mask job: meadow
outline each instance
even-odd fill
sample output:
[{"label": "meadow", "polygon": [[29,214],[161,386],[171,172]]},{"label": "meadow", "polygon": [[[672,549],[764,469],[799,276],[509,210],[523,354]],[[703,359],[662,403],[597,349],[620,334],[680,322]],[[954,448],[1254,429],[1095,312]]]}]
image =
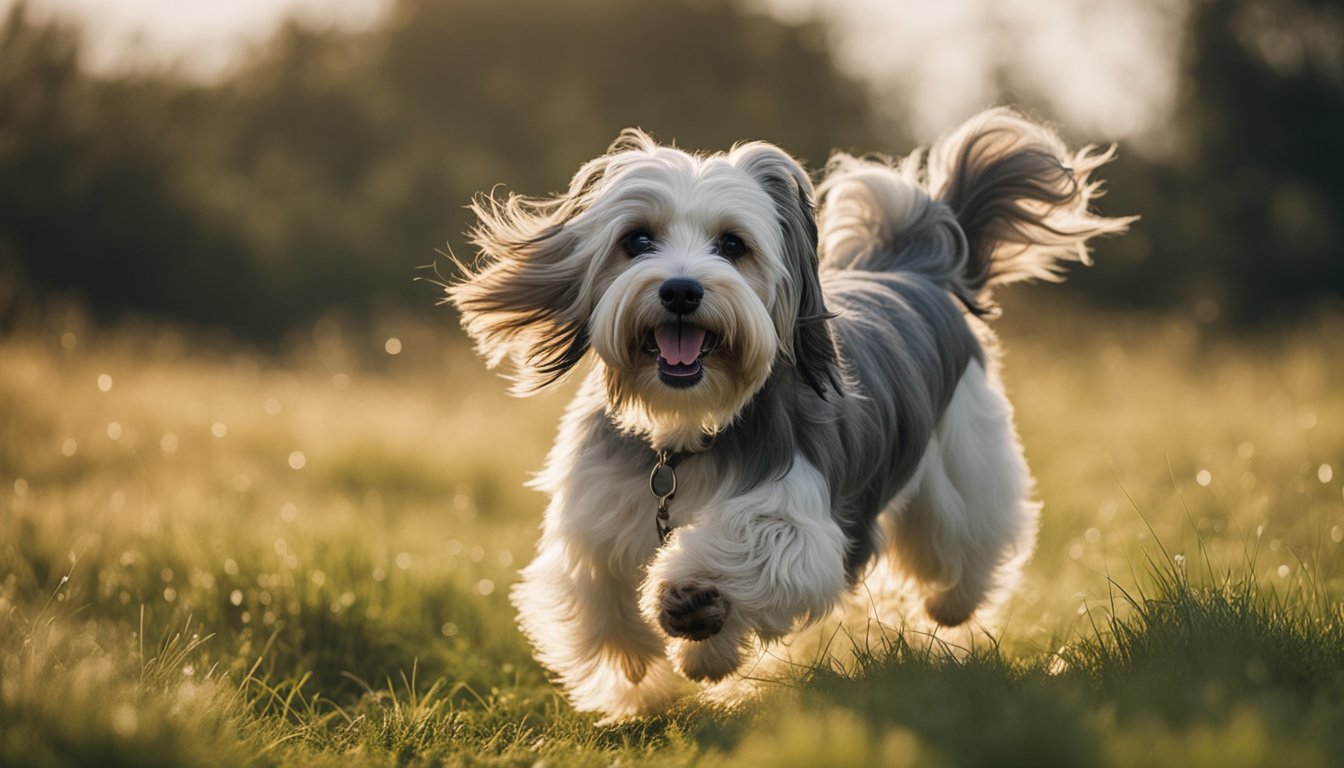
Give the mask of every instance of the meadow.
[{"label": "meadow", "polygon": [[954,637],[931,633],[900,616],[871,617],[887,630],[873,635],[836,628],[823,655],[762,683],[760,695],[732,706],[690,699],[664,717],[609,725],[572,710],[554,690],[515,627],[507,589],[529,556],[545,499],[522,486],[552,440],[564,392],[515,401],[471,353],[446,312],[441,327],[394,319],[362,329],[324,322],[261,353],[220,336],[134,323],[98,328],[73,310],[54,311],[0,332],[0,765],[320,766],[325,765],[1341,765],[1344,752],[1344,319],[1324,315],[1275,332],[1209,328],[1190,317],[1101,314],[1076,307],[1043,307],[1023,292],[998,324],[1007,352],[1005,379],[1045,506],[1038,548],[1020,588],[992,623]]}]

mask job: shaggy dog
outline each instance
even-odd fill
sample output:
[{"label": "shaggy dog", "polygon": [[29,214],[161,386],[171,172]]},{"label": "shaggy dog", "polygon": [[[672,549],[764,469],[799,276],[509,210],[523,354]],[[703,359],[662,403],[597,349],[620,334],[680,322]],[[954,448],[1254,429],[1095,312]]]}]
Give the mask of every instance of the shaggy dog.
[{"label": "shaggy dog", "polygon": [[994,594],[1009,588],[1033,548],[1039,504],[998,376],[995,339],[982,320],[994,313],[989,288],[1030,278],[1057,279],[1062,260],[1086,261],[1088,238],[1123,231],[1130,219],[1102,218],[1087,210],[1099,187],[1088,176],[1111,152],[1068,152],[1055,134],[1003,108],[978,115],[922,153],[893,164],[839,155],[831,159],[818,190],[795,159],[769,143],[742,143],[724,154],[698,155],[659,145],[639,130],[625,130],[605,154],[581,167],[566,192],[551,199],[481,197],[473,205],[480,258],[447,293],[489,366],[512,361],[516,393],[529,394],[554,384],[583,362],[586,373],[536,485],[550,495],[537,555],[512,593],[522,628],[577,708],[619,717],[657,712],[697,681],[717,681],[737,672],[753,642],[775,640],[827,614],[880,554],[916,584],[926,612],[941,625],[962,624]]}]

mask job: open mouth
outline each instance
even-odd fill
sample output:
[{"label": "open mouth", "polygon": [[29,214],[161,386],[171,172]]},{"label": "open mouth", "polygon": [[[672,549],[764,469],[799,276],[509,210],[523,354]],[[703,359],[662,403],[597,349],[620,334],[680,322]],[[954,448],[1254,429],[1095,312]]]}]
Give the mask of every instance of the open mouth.
[{"label": "open mouth", "polygon": [[657,367],[660,380],[668,386],[681,388],[693,386],[703,378],[702,358],[714,351],[719,337],[703,328],[683,321],[679,321],[658,326],[647,335],[645,345],[648,352],[657,355]]}]

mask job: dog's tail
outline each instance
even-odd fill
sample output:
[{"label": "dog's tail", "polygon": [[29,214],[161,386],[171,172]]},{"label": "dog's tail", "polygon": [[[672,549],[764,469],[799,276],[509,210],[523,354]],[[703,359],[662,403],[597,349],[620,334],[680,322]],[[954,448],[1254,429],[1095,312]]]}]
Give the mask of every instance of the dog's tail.
[{"label": "dog's tail", "polygon": [[824,266],[882,271],[906,271],[921,274],[948,288],[972,312],[981,316],[995,311],[988,289],[997,285],[1032,279],[1060,281],[1064,261],[1090,262],[1087,240],[1098,236],[1123,232],[1136,217],[1105,218],[1088,210],[1089,202],[1101,195],[1100,182],[1089,180],[1091,172],[1114,157],[1114,147],[1101,152],[1089,146],[1071,155],[1056,134],[1004,107],[982,112],[934,144],[927,154],[919,151],[897,164],[838,155],[831,160],[821,190],[820,234]]}]

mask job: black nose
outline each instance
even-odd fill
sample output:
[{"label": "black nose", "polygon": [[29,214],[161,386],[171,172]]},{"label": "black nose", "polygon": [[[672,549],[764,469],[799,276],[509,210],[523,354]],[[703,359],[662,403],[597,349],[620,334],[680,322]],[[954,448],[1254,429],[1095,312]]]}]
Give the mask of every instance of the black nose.
[{"label": "black nose", "polygon": [[662,283],[659,290],[659,295],[661,302],[666,309],[678,315],[686,315],[695,312],[699,305],[704,293],[702,285],[698,281],[688,278],[671,278]]}]

